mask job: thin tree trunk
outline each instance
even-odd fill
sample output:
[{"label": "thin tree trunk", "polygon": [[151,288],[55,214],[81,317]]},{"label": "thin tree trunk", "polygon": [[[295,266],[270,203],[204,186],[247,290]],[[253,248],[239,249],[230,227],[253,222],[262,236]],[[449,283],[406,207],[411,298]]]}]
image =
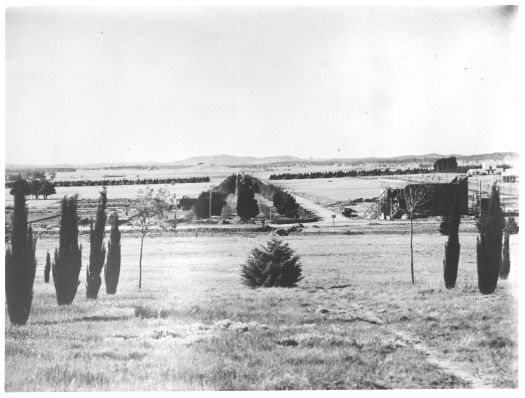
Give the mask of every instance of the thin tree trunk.
[{"label": "thin tree trunk", "polygon": [[141,288],[142,274],[142,259],[143,245],[144,235],[142,235],[141,238],[140,254],[139,261],[139,289]]},{"label": "thin tree trunk", "polygon": [[410,221],[410,241],[411,259],[411,272],[412,284],[415,284],[414,278],[414,274],[413,255],[413,231],[412,216],[411,214]]}]

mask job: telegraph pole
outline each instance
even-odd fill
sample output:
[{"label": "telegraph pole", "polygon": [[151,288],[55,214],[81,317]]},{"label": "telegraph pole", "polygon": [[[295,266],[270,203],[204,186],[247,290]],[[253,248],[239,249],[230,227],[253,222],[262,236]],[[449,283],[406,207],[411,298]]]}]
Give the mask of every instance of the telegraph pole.
[{"label": "telegraph pole", "polygon": [[481,183],[481,179],[478,179],[479,183],[479,214],[481,217],[482,211],[482,204],[481,206],[482,198]]}]

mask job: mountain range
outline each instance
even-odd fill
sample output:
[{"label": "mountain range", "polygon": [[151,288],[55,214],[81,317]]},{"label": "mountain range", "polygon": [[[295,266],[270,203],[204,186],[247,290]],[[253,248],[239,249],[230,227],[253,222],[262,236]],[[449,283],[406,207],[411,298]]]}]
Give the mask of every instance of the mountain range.
[{"label": "mountain range", "polygon": [[264,157],[240,156],[227,155],[223,154],[217,155],[192,157],[181,160],[170,162],[137,162],[82,164],[83,165],[65,164],[44,165],[14,164],[6,164],[5,169],[22,168],[95,168],[135,166],[178,167],[204,165],[229,166],[261,166],[265,165],[316,164],[347,163],[346,164],[372,162],[377,163],[381,162],[386,163],[428,163],[444,157],[455,156],[459,163],[504,162],[517,160],[519,156],[517,152],[496,152],[493,153],[466,155],[453,154],[445,155],[435,153],[419,155],[408,155],[392,157],[337,158],[323,159],[307,159],[287,155]]}]

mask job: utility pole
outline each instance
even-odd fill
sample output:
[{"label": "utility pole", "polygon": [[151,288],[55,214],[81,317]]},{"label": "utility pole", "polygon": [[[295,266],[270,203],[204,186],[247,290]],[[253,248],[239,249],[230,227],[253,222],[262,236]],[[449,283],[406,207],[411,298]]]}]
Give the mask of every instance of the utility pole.
[{"label": "utility pole", "polygon": [[478,179],[479,183],[479,214],[481,217],[482,211],[482,204],[481,206],[482,199],[481,201],[482,197],[481,184],[481,179]]}]

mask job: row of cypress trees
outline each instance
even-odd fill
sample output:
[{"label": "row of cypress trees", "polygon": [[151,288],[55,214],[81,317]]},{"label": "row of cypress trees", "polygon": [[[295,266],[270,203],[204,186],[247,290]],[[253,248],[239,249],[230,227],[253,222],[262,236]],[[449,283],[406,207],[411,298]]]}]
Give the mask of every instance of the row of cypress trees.
[{"label": "row of cypress trees", "polygon": [[[503,212],[501,208],[499,189],[493,185],[487,211],[478,218],[477,227],[480,235],[477,239],[477,260],[478,288],[482,294],[492,294],[496,289],[498,278],[507,279],[510,272],[510,259],[509,238],[510,228],[506,227]],[[444,273],[445,285],[447,289],[454,288],[456,283],[460,251],[459,234],[460,215],[458,206],[456,202],[453,214],[446,217],[440,228],[441,233],[448,235],[448,240],[445,246]]]},{"label": "row of cypress trees", "polygon": [[[111,233],[106,257],[106,247],[104,242],[106,219],[107,191],[105,187],[99,197],[95,221],[91,220],[90,229],[90,257],[89,264],[86,270],[86,298],[91,299],[97,299],[101,284],[101,275],[103,268],[107,294],[115,294],[120,273],[120,241],[119,220],[116,214],[110,217],[111,223]],[[44,276],[45,283],[49,282],[49,269],[51,267],[58,305],[71,304],[75,297],[79,283],[79,278],[81,266],[81,254],[82,248],[78,243],[77,195],[62,199],[62,211],[61,215],[59,248],[55,252],[55,262],[50,266],[49,252],[47,255]]]},{"label": "row of cypress trees", "polygon": [[[8,312],[11,323],[17,325],[24,325],[29,317],[33,295],[33,287],[37,263],[35,255],[36,239],[28,222],[25,194],[21,183],[14,189],[14,209],[12,217],[11,247],[7,247],[5,254],[5,283]],[[48,283],[52,273],[58,305],[72,304],[80,284],[79,277],[82,263],[81,259],[82,247],[78,242],[77,195],[62,198],[59,239],[59,246],[54,253],[54,260],[51,265],[51,255],[47,252],[44,273],[44,281]],[[117,214],[111,217],[111,235],[108,243],[107,258],[104,240],[106,216],[107,192],[104,188],[99,199],[95,224],[91,223],[90,232],[90,261],[86,273],[86,295],[88,299],[96,299],[101,285],[101,274],[103,267],[107,294],[115,294],[119,280],[121,258],[119,222]]]}]

